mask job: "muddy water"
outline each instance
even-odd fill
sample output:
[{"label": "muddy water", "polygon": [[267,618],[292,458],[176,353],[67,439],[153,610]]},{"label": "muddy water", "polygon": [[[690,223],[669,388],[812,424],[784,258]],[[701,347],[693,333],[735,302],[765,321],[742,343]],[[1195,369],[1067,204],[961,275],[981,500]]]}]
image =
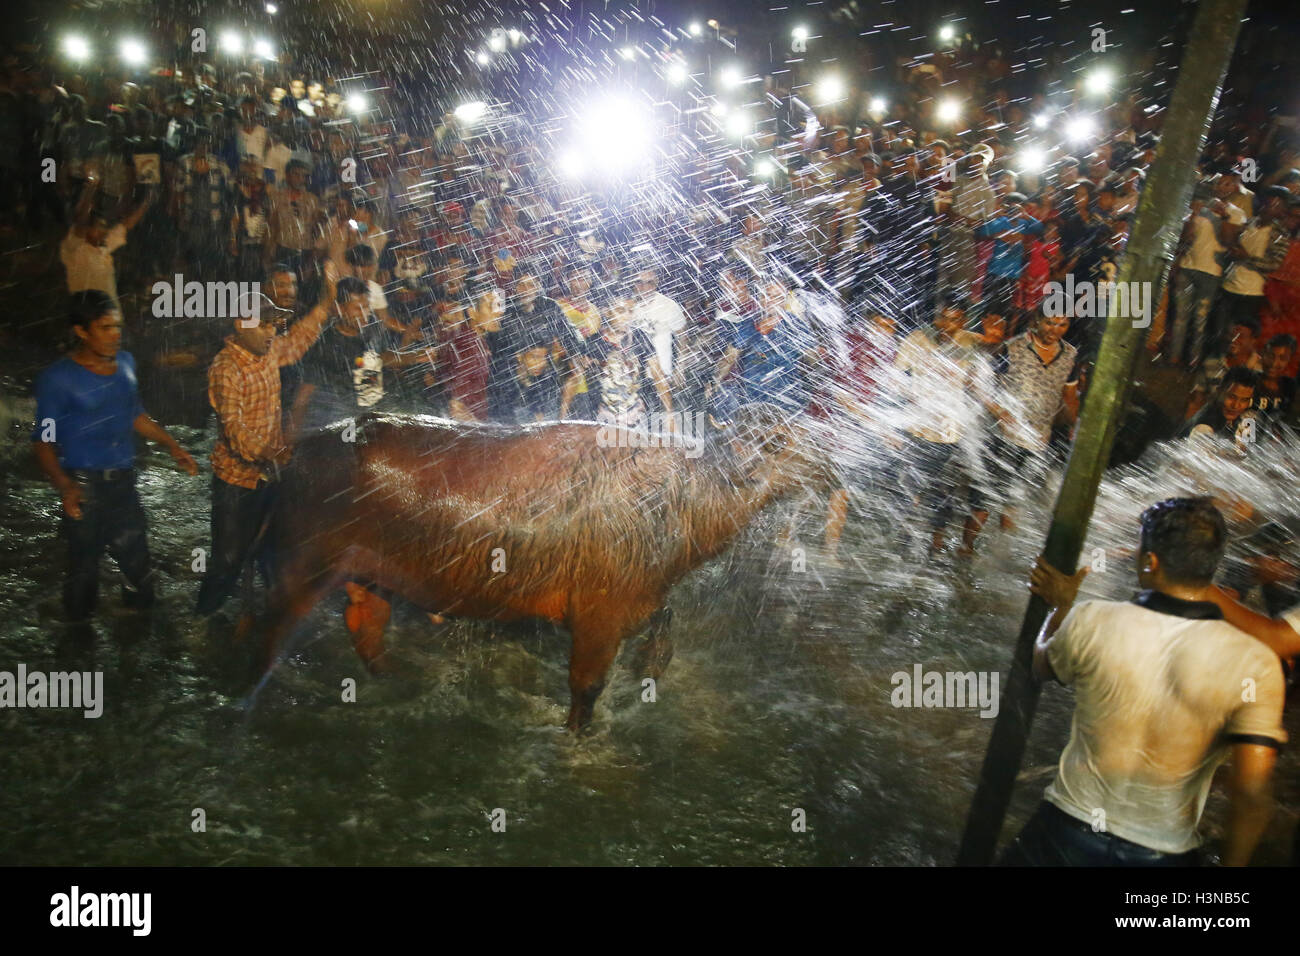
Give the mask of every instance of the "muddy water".
[{"label": "muddy water", "polygon": [[[805,528],[784,544],[785,513],[765,515],[725,556],[690,576],[674,591],[676,657],[650,703],[621,657],[598,707],[594,734],[577,741],[558,730],[568,708],[566,636],[555,629],[454,621],[437,627],[411,609],[398,606],[389,636],[408,676],[381,680],[366,677],[344,637],[338,597],[312,614],[293,653],[251,702],[229,621],[198,623],[189,612],[197,587],[190,550],[207,545],[208,475],[189,479],[156,451],[145,456],[139,482],[165,594],[151,615],[121,612],[111,563],[105,561],[96,639],[90,648],[66,641],[57,622],[62,561],[54,495],[37,479],[22,432],[14,426],[0,451],[0,669],[101,669],[105,677],[105,713],[97,721],[66,711],[0,710],[0,863],[61,864],[950,864],[993,721],[967,710],[894,708],[890,675],[901,670],[1004,670],[1025,600],[1022,583],[1036,535],[991,532],[969,571],[919,571],[884,534],[889,516],[852,525],[842,569],[829,567]],[[1053,685],[1044,694],[1010,823],[1017,828],[1037,802],[1068,732],[1070,695]],[[1263,842],[1259,862],[1286,862],[1295,825],[1297,761],[1289,750],[1280,763],[1282,808]],[[1089,581],[1092,594],[1123,595],[1126,569]],[[178,437],[193,451],[210,448],[211,432],[179,426]],[[1225,803],[1216,790],[1205,826],[1217,830]],[[343,681],[356,680],[357,702],[343,702]],[[494,832],[489,814],[504,810],[505,832]],[[196,808],[206,815],[206,833],[191,829]],[[10,394],[7,400],[18,417],[31,408]],[[791,828],[797,809],[806,814],[806,833]],[[796,545],[807,549],[803,571],[791,555]],[[1041,528],[1033,509],[1023,523]]]}]

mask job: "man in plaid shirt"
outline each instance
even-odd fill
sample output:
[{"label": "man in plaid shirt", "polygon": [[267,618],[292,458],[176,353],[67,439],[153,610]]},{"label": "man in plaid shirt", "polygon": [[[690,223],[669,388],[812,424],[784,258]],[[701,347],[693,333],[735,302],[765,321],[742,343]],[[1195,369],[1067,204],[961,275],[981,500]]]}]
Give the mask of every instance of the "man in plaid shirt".
[{"label": "man in plaid shirt", "polygon": [[[334,296],[334,270],[326,269],[327,292],[312,311],[282,336],[276,336],[276,322],[269,318],[235,318],[233,332],[209,369],[209,400],[218,417],[218,437],[211,456],[213,470],[211,526],[212,548],[197,604],[198,614],[209,615],[217,610],[233,590],[271,508],[273,482],[279,468],[287,464],[292,456],[282,431],[280,368],[297,362],[316,341],[325,326]],[[242,302],[239,311],[242,317],[251,313],[251,302]],[[265,311],[275,308],[265,297],[261,304]]]}]

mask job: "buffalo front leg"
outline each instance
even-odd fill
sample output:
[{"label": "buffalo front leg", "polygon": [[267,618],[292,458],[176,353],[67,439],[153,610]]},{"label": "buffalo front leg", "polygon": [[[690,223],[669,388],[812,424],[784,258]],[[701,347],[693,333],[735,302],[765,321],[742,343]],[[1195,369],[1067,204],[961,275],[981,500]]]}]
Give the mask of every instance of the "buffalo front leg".
[{"label": "buffalo front leg", "polygon": [[637,649],[633,662],[633,667],[636,674],[658,680],[664,673],[673,656],[674,646],[669,632],[672,618],[672,608],[662,607],[650,616],[644,637]]},{"label": "buffalo front leg", "polygon": [[573,646],[570,663],[571,706],[565,728],[572,732],[586,732],[592,719],[595,703],[605,686],[608,671],[617,653],[622,635],[617,632],[611,633],[608,629],[577,625],[573,630]]}]

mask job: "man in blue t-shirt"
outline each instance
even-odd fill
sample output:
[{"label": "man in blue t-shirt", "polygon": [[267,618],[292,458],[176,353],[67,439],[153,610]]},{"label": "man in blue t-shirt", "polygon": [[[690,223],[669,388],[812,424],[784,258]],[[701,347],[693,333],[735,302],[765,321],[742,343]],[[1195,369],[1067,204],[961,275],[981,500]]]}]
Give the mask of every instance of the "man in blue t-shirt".
[{"label": "man in blue t-shirt", "polygon": [[739,401],[744,402],[769,402],[795,412],[803,411],[811,399],[805,369],[815,360],[816,343],[806,323],[789,310],[789,290],[779,279],[769,278],[759,283],[758,296],[760,310],[753,320],[736,324],[732,343],[719,363],[714,380],[714,392],[739,361]]},{"label": "man in blue t-shirt", "polygon": [[135,433],[163,445],[190,475],[197,475],[197,466],[191,456],[144,411],[139,399],[134,358],[120,349],[122,322],[115,300],[103,292],[90,290],[72,296],[71,324],[78,341],[72,352],[43,371],[36,381],[37,414],[33,438],[36,462],[62,496],[63,533],[69,544],[69,570],[63,593],[64,612],[70,622],[85,622],[97,602],[99,557],[107,549],[125,576],[124,603],[136,607],[149,607],[154,597],[145,518],[134,483]]}]

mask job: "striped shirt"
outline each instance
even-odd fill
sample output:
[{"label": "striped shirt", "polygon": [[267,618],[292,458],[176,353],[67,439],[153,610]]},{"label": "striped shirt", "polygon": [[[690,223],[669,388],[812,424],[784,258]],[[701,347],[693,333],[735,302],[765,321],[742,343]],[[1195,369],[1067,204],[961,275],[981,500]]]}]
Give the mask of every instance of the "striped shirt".
[{"label": "striped shirt", "polygon": [[316,340],[320,330],[304,320],[297,323],[285,334],[275,339],[266,355],[257,356],[238,344],[233,336],[227,337],[225,347],[218,353],[209,370],[209,400],[218,417],[218,436],[211,457],[214,474],[221,480],[236,487],[255,488],[264,475],[260,462],[268,460],[283,443],[279,367],[296,363]]}]

